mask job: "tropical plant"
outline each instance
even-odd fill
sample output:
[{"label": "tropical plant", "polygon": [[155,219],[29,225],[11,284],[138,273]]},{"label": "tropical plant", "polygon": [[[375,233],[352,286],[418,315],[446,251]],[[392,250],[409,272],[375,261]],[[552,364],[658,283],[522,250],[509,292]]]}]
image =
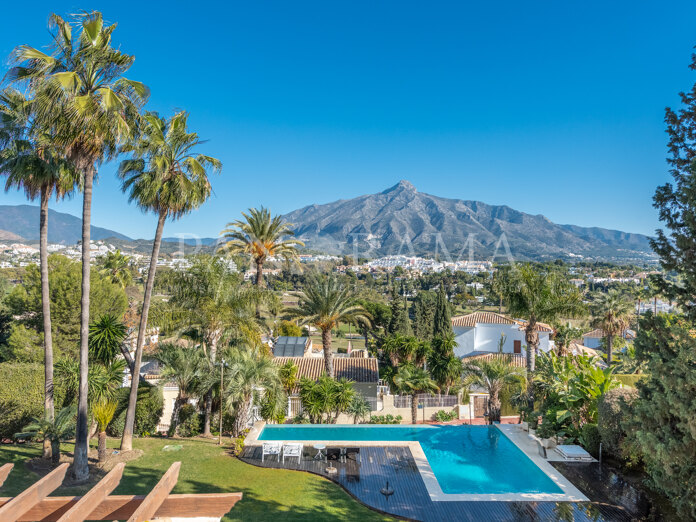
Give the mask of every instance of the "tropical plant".
[{"label": "tropical plant", "polygon": [[418,402],[417,395],[421,393],[430,393],[439,391],[438,386],[423,369],[415,367],[411,365],[402,365],[393,378],[393,385],[399,393],[411,396],[411,404],[412,424],[417,424],[417,418]]},{"label": "tropical plant", "polygon": [[191,399],[199,397],[199,385],[202,373],[207,371],[207,364],[201,351],[197,349],[171,344],[160,343],[154,355],[155,359],[162,364],[161,378],[162,382],[173,382],[179,390],[175,400],[170,423],[169,434],[176,434],[179,423],[179,412],[182,406],[189,403]]},{"label": "tropical plant", "polygon": [[47,415],[42,418],[34,418],[30,424],[24,427],[22,432],[15,434],[15,438],[31,438],[39,440],[48,440],[51,445],[51,459],[54,465],[59,463],[60,459],[60,442],[71,438],[75,432],[75,417],[76,409],[73,405],[62,409],[56,414],[54,419],[49,419]]},{"label": "tropical plant", "polygon": [[445,394],[449,394],[450,390],[462,378],[462,362],[454,353],[456,343],[453,332],[446,337],[434,337],[431,343],[432,348],[428,358],[428,371],[441,390],[444,390]]},{"label": "tropical plant", "polygon": [[346,411],[347,414],[353,417],[354,424],[358,424],[359,420],[363,420],[369,416],[371,412],[371,408],[370,404],[365,397],[357,393],[356,393],[354,397]]},{"label": "tropical plant", "polygon": [[645,372],[647,368],[647,362],[637,356],[637,352],[634,343],[628,343],[625,348],[625,351],[619,354],[616,364],[616,372],[622,374],[641,374]]},{"label": "tropical plant", "polygon": [[301,324],[310,324],[322,330],[322,342],[326,372],[332,379],[334,376],[332,342],[332,329],[336,328],[340,322],[347,323],[356,323],[369,322],[371,318],[365,309],[358,302],[358,297],[355,290],[334,274],[322,275],[314,274],[307,280],[302,293],[298,294],[299,300],[298,307],[289,309],[287,313],[289,317],[299,319]]},{"label": "tropical plant", "polygon": [[501,415],[501,393],[506,389],[511,390],[523,388],[524,382],[524,369],[514,366],[510,362],[500,358],[480,358],[469,362],[464,365],[464,382],[470,386],[476,386],[485,389],[488,393],[488,419],[490,423],[499,422]]},{"label": "tropical plant", "polygon": [[632,305],[615,289],[601,295],[592,305],[592,312],[594,316],[593,325],[602,330],[605,336],[607,357],[607,364],[611,365],[613,358],[613,349],[614,337],[623,334],[625,330],[629,327],[632,315]]},{"label": "tropical plant", "polygon": [[[88,377],[88,397],[90,405],[103,400],[110,400],[114,399],[123,382],[123,375],[127,365],[123,359],[116,359],[110,364],[106,365],[96,362],[90,365]],[[56,381],[65,389],[65,404],[71,404],[78,397],[80,384],[80,370],[79,361],[64,357],[57,360],[55,366]]]},{"label": "tropical plant", "polygon": [[[283,221],[281,216],[272,216],[269,209],[262,207],[258,209],[250,208],[247,213],[242,212],[243,220],[236,220],[227,224],[227,228],[221,232],[227,240],[224,250],[232,254],[239,253],[248,254],[252,257],[256,265],[256,285],[260,290],[263,286],[263,265],[269,257],[280,257],[287,260],[297,259],[297,246],[304,246],[303,242],[293,238],[292,224]],[[259,311],[257,307],[257,316]]]},{"label": "tropical plant", "polygon": [[570,351],[570,344],[575,340],[579,339],[582,334],[582,329],[576,328],[569,324],[561,324],[563,325],[556,326],[554,340],[557,354],[561,356],[569,355]]},{"label": "tropical plant", "polygon": [[[148,113],[143,117],[144,123],[140,137],[122,147],[124,151],[132,153],[133,158],[123,161],[119,168],[119,175],[123,181],[123,192],[129,192],[129,201],[134,201],[144,212],[151,211],[158,215],[158,219],[146,284],[136,346],[134,370],[125,428],[121,444],[121,450],[130,450],[132,446],[132,437],[139,373],[151,299],[164,225],[167,219],[176,220],[202,205],[210,197],[211,187],[208,177],[208,170],[220,171],[222,164],[218,159],[196,152],[196,148],[202,143],[197,134],[188,131],[187,124],[188,114],[180,111],[167,121],[154,113]],[[209,433],[209,424],[205,433]]]},{"label": "tropical plant", "polygon": [[[53,378],[53,351],[50,301],[48,259],[48,203],[53,194],[59,199],[69,196],[72,192],[77,181],[77,176],[71,164],[65,160],[55,148],[48,126],[36,118],[33,103],[17,90],[9,88],[0,93],[0,174],[7,176],[5,190],[20,189],[24,191],[29,200],[35,200],[38,195],[40,202],[39,239],[39,248],[41,283],[42,324],[44,335],[44,407],[47,418],[54,419]],[[49,441],[44,441],[44,458],[50,458],[51,447]]]},{"label": "tropical plant", "polygon": [[49,19],[54,52],[50,55],[27,45],[16,47],[13,56],[16,66],[8,74],[11,81],[28,83],[33,90],[37,115],[41,120],[50,122],[55,131],[55,144],[63,148],[67,157],[80,173],[83,194],[82,233],[82,298],[81,303],[80,382],[73,477],[80,482],[89,476],[87,457],[88,443],[88,416],[87,393],[89,307],[90,293],[90,226],[93,183],[98,164],[115,156],[118,151],[118,145],[128,140],[134,133],[139,111],[149,94],[143,84],[122,77],[132,64],[135,58],[111,47],[111,37],[116,25],[105,26],[101,13],[94,11],[76,15],[75,22],[80,28],[79,35],[73,35],[73,26],[55,13]]},{"label": "tropical plant", "polygon": [[110,314],[106,314],[90,324],[89,337],[89,341],[90,359],[105,365],[110,365],[121,351],[121,347],[126,337],[126,326],[114,315]]},{"label": "tropical plant", "polygon": [[110,401],[106,400],[102,400],[92,405],[92,414],[97,425],[98,437],[98,462],[103,463],[106,459],[107,454],[106,439],[107,436],[106,431],[107,427],[113,418],[117,408],[118,403],[114,400]]},{"label": "tropical plant", "polygon": [[382,353],[386,356],[393,367],[397,367],[404,364],[411,364],[418,367],[423,367],[428,358],[432,352],[431,344],[426,341],[422,341],[413,336],[406,336],[396,333],[386,336],[381,345]]},{"label": "tropical plant", "polygon": [[226,353],[225,358],[228,365],[225,372],[225,385],[224,396],[225,404],[229,412],[233,414],[234,420],[232,432],[234,437],[239,437],[246,428],[254,399],[255,390],[262,388],[273,393],[283,392],[277,366],[273,362],[271,358],[260,352],[246,347],[232,348]]},{"label": "tropical plant", "polygon": [[298,380],[297,376],[298,368],[292,360],[289,360],[283,365],[279,368],[279,375],[281,382],[281,384],[286,394],[290,394],[297,384]]},{"label": "tropical plant", "polygon": [[133,274],[130,257],[123,254],[119,249],[114,252],[109,252],[99,260],[100,269],[100,273],[109,277],[112,282],[124,289],[132,283],[133,279]]},{"label": "tropical plant", "polygon": [[356,395],[353,382],[343,378],[336,380],[326,375],[322,375],[316,382],[306,377],[300,379],[299,385],[300,391],[299,395],[303,406],[303,411],[309,418],[311,423],[315,424],[330,423],[335,424],[339,415],[348,411]]}]

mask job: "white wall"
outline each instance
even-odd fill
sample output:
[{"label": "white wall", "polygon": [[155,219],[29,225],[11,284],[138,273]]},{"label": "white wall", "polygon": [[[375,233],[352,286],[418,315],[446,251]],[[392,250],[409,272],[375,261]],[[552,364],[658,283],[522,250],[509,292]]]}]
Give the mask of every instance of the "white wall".
[{"label": "white wall", "polygon": [[[515,324],[477,324],[476,328],[453,327],[457,346],[454,351],[458,357],[462,357],[474,351],[485,352],[498,352],[501,335],[505,334],[505,341],[503,347],[503,353],[514,353],[514,340],[520,341],[522,349],[522,354],[526,354],[525,349],[526,344],[524,331],[519,329],[519,326]],[[549,339],[549,333],[540,331],[539,336],[540,341],[539,345],[539,349],[544,352],[548,352],[550,348]]]}]

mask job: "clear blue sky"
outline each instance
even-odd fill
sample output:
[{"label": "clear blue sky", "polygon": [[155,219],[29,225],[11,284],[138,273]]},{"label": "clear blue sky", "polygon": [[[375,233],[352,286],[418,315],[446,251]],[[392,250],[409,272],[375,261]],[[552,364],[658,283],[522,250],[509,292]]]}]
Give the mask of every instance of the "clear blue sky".
[{"label": "clear blue sky", "polygon": [[[480,200],[546,216],[553,221],[651,234],[659,223],[651,201],[655,187],[668,179],[663,115],[665,106],[678,104],[678,91],[690,88],[696,78],[687,68],[696,38],[696,1],[611,1],[561,2],[554,0],[484,2],[328,1],[229,2],[222,6],[206,2],[153,1],[117,2],[32,1],[4,4],[0,21],[0,55],[7,56],[16,44],[47,45],[46,20],[51,11],[65,14],[82,9],[99,9],[119,26],[114,35],[123,50],[137,56],[129,77],[145,82],[153,91],[148,108],[168,114],[180,107],[191,112],[190,126],[209,141],[204,150],[224,161],[224,173],[213,180],[214,196],[201,210],[165,228],[165,235],[186,232],[213,237],[245,207],[265,205],[280,214],[305,205],[381,191],[405,178],[421,191],[445,197]],[[137,237],[153,237],[155,220],[129,205],[114,176],[115,164],[102,167],[94,198],[93,223]],[[52,208],[80,215],[80,198]],[[22,204],[22,194],[0,194],[0,203]]]}]

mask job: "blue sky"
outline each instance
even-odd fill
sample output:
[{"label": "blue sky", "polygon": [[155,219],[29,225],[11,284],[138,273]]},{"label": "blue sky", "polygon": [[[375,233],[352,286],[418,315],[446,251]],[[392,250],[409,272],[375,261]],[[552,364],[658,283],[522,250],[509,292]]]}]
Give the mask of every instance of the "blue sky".
[{"label": "blue sky", "polygon": [[[307,205],[381,191],[406,178],[421,191],[445,197],[478,200],[546,216],[553,221],[651,234],[659,223],[651,199],[656,186],[668,180],[663,107],[678,105],[678,91],[688,89],[696,79],[688,67],[696,36],[696,1],[602,1],[409,2],[403,1],[355,2],[230,2],[221,5],[205,2],[140,2],[36,1],[4,5],[0,28],[0,56],[6,57],[16,44],[47,45],[46,19],[51,11],[65,14],[84,9],[100,9],[107,20],[119,22],[114,40],[137,60],[128,77],[145,82],[153,91],[148,108],[168,115],[177,108],[191,111],[190,126],[208,141],[203,150],[223,160],[223,174],[213,179],[214,196],[202,209],[165,228],[165,236],[183,232],[213,237],[245,208],[264,204],[279,214]],[[114,176],[115,165],[104,165],[94,194],[93,223],[136,237],[153,237],[156,220],[128,204]],[[79,216],[80,198],[52,207]],[[2,204],[24,203],[21,193],[0,194]]]}]

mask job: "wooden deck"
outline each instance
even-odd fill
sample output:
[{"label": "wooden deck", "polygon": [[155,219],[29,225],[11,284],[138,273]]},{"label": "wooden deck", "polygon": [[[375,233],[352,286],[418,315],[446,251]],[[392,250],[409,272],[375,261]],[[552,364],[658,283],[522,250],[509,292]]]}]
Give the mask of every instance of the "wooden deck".
[{"label": "wooden deck", "polygon": [[[334,460],[328,460],[338,471],[333,475],[326,474],[327,462],[314,460],[315,449],[305,448],[301,461],[289,458],[283,463],[275,456],[267,457],[261,463],[261,446],[247,446],[239,458],[250,464],[271,468],[280,468],[307,471],[323,476],[337,483],[359,501],[376,510],[407,519],[423,521],[545,521],[549,520],[578,521],[628,521],[637,519],[634,515],[618,504],[612,504],[603,498],[601,502],[575,503],[561,502],[489,502],[431,501],[409,449],[405,447],[363,447],[355,460],[349,458],[345,463]],[[387,498],[380,492],[388,480],[395,493]],[[592,496],[583,491],[591,500]]]}]

